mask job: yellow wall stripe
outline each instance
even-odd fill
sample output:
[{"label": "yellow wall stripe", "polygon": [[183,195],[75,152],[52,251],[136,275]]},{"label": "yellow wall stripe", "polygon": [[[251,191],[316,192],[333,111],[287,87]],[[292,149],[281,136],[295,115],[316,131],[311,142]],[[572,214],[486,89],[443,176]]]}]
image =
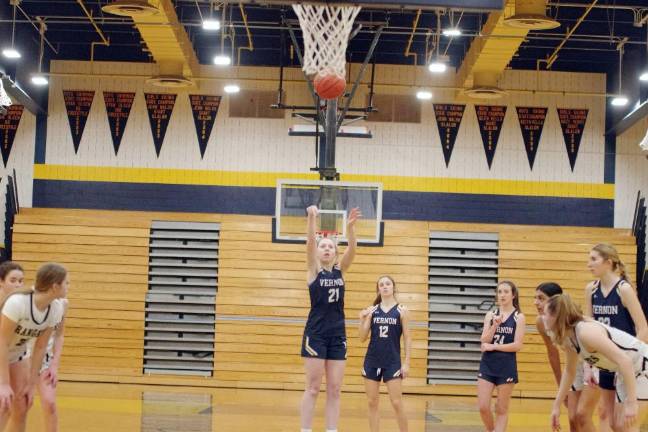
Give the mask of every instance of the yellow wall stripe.
[{"label": "yellow wall stripe", "polygon": [[[252,187],[275,187],[278,179],[299,179],[318,180],[318,174],[312,173],[260,172],[146,168],[112,167],[34,164],[34,180],[55,180],[142,183]],[[382,182],[385,191],[401,191],[503,195],[614,199],[614,184],[604,184],[510,180],[422,177],[367,175],[344,174],[340,178],[345,181],[372,182]]]}]

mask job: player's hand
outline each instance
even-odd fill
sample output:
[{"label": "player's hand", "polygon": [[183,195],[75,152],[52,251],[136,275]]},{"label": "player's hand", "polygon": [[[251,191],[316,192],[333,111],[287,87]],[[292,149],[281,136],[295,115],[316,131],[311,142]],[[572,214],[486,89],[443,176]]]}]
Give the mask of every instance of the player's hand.
[{"label": "player's hand", "polygon": [[374,305],[361,310],[359,316],[362,321],[372,314],[377,309],[379,305]]},{"label": "player's hand", "polygon": [[308,216],[311,217],[309,216],[317,217],[317,216],[319,213],[318,207],[314,205],[310,205],[306,210]]},{"label": "player's hand", "polygon": [[404,379],[408,377],[409,375],[409,373],[410,367],[408,363],[403,363],[401,369],[401,377]]},{"label": "player's hand", "polygon": [[623,405],[624,405],[624,422],[626,430],[630,429],[632,425],[634,425],[637,420],[638,412],[638,403],[636,400],[632,401],[626,400]]},{"label": "player's hand", "polygon": [[26,405],[29,410],[33,404],[35,390],[35,386],[33,385],[29,385],[23,392],[22,397],[26,398],[25,399]]},{"label": "player's hand", "polygon": [[583,366],[584,368],[583,374],[584,376],[584,384],[590,386],[590,387],[594,387],[598,385],[598,382],[592,368],[588,366]]},{"label": "player's hand", "polygon": [[556,407],[554,406],[551,413],[551,423],[552,431],[556,432],[561,430],[560,423],[560,406]]},{"label": "player's hand", "polygon": [[362,215],[359,208],[355,206],[350,212],[347,221],[347,229],[352,228],[354,227],[356,222]]},{"label": "player's hand", "polygon": [[9,384],[0,384],[0,411],[5,413],[9,411],[12,405],[14,394]]},{"label": "player's hand", "polygon": [[486,343],[482,343],[481,346],[481,351],[483,352],[487,352],[494,351],[495,344]]},{"label": "player's hand", "polygon": [[493,326],[497,327],[498,326],[502,323],[503,316],[500,314],[496,315],[494,315],[492,319],[493,325]]},{"label": "player's hand", "polygon": [[41,373],[41,377],[45,382],[47,384],[54,388],[56,387],[58,380],[58,376],[57,371],[55,368],[51,367],[45,370]]}]

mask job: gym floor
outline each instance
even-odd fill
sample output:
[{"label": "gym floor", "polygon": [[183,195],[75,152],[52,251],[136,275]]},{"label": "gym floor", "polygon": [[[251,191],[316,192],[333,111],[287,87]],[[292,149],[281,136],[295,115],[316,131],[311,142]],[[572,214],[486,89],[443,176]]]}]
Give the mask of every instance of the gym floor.
[{"label": "gym floor", "polygon": [[[262,430],[266,432],[293,432],[299,429],[299,403],[302,392],[274,390],[217,389],[63,382],[58,385],[58,401],[61,431],[106,432],[138,431],[145,432],[217,432],[224,431],[249,432]],[[406,396],[405,400],[411,432],[473,432],[484,431],[476,407],[476,397]],[[551,401],[532,399],[512,399],[508,432],[545,432],[549,430],[549,416]],[[368,432],[364,394],[343,393],[340,432]],[[398,432],[387,395],[381,395],[381,432]],[[43,431],[40,407],[37,400],[29,416],[28,431]],[[314,431],[324,431],[323,418],[324,392],[319,399]],[[565,416],[563,416],[563,430],[568,430]]]}]

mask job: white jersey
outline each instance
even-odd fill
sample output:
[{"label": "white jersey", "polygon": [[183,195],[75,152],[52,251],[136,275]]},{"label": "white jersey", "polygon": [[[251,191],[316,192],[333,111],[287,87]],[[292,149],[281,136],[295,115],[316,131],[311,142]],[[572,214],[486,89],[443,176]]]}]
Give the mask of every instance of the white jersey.
[{"label": "white jersey", "polygon": [[29,346],[28,342],[39,337],[44,332],[49,328],[56,326],[62,319],[64,310],[63,305],[60,300],[55,300],[43,311],[37,309],[33,302],[33,293],[26,294],[18,293],[9,297],[2,308],[2,314],[17,324],[14,334],[9,346],[9,363],[15,363],[29,356]]},{"label": "white jersey", "polygon": [[[582,391],[585,385],[584,378],[584,364],[583,360],[579,358],[579,360],[576,366],[576,374],[573,382],[570,388],[572,392],[573,391]],[[546,335],[553,341],[554,339],[554,333],[548,328],[544,316],[540,319],[542,319],[544,326]]]},{"label": "white jersey", "polygon": [[[631,360],[633,365],[635,377],[645,376],[648,372],[645,365],[648,361],[648,345],[635,337],[621,330],[606,325],[597,321],[589,321],[601,326],[606,330],[609,339],[627,355]],[[611,372],[618,372],[618,365],[600,353],[592,353],[588,352],[579,339],[579,327],[583,324],[583,320],[576,325],[575,332],[576,340],[572,342],[577,353],[584,361],[597,368]],[[621,403],[624,401],[626,396],[622,374],[616,374],[616,385],[617,397]],[[642,390],[638,388],[638,394]],[[640,394],[637,397],[642,398]]]}]

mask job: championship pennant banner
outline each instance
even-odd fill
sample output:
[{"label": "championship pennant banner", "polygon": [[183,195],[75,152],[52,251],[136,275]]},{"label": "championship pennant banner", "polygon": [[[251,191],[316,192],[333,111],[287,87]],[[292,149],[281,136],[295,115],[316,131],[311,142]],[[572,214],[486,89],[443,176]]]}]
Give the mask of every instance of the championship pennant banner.
[{"label": "championship pennant banner", "polygon": [[127,92],[104,92],[103,95],[113,144],[115,155],[117,155],[135,97],[135,93]]},{"label": "championship pennant banner", "polygon": [[190,102],[200,149],[201,158],[203,158],[206,150],[208,141],[217,115],[221,100],[221,96],[203,95],[189,95]]},{"label": "championship pennant banner", "polygon": [[12,105],[7,108],[7,113],[3,115],[0,115],[0,140],[2,157],[5,167],[6,167],[19,125],[24,109],[23,105]]},{"label": "championship pennant banner", "polygon": [[574,170],[575,165],[580,145],[588,114],[588,109],[571,109],[557,108],[560,123],[572,171]]},{"label": "championship pennant banner", "polygon": [[156,94],[144,93],[154,144],[157,156],[159,156],[163,142],[173,109],[175,104],[176,96],[175,94]]},{"label": "championship pennant banner", "polygon": [[465,109],[465,105],[443,104],[434,104],[434,111],[446,166],[448,167],[459,129]]},{"label": "championship pennant banner", "polygon": [[68,118],[75,151],[77,153],[83,133],[91,108],[94,96],[94,91],[63,90],[63,94]]},{"label": "championship pennant banner", "polygon": [[503,122],[505,117],[507,106],[475,105],[475,108],[482,140],[486,156],[489,169],[491,168]]},{"label": "championship pennant banner", "polygon": [[531,171],[533,167],[535,159],[538,150],[538,146],[541,136],[546,118],[548,109],[541,107],[516,107],[517,113],[525,148]]}]

